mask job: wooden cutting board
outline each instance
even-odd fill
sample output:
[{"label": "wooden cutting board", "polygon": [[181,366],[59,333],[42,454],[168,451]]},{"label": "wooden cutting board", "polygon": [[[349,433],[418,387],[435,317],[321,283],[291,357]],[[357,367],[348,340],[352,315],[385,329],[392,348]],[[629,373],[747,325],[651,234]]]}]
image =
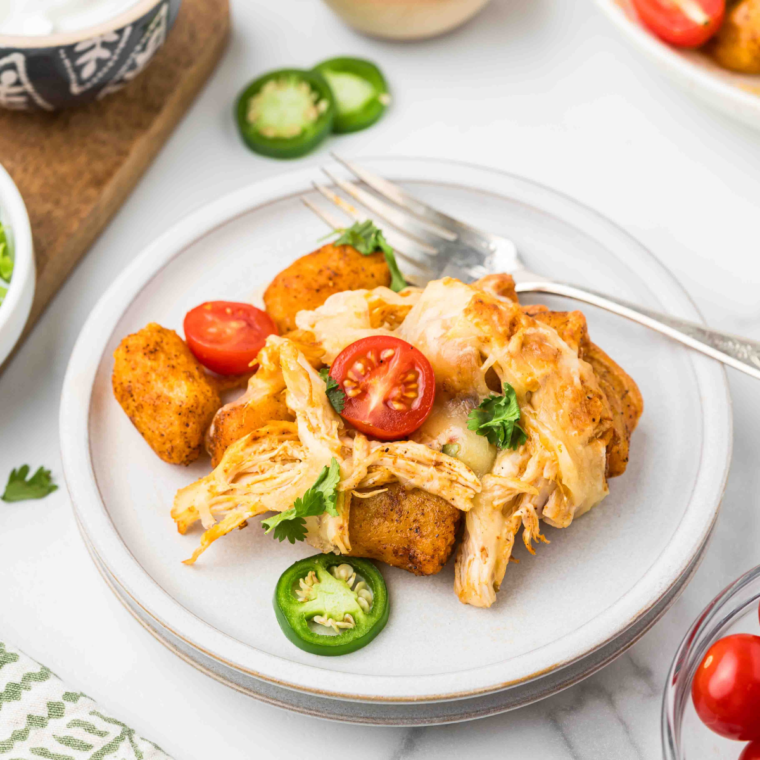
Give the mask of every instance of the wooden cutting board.
[{"label": "wooden cutting board", "polygon": [[0,161],[12,176],[25,200],[31,223],[37,266],[37,281],[35,297],[25,336],[81,257],[86,252],[131,191],[209,77],[225,48],[230,26],[228,0],[184,0],[166,43],[146,70],[125,89],[97,103],[55,114],[0,111]]}]

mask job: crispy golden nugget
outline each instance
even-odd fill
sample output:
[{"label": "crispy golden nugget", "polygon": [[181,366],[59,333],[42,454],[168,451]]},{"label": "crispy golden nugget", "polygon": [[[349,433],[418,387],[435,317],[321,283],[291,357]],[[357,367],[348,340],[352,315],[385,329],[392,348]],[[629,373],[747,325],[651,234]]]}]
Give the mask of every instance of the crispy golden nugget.
[{"label": "crispy golden nugget", "polygon": [[389,285],[391,280],[390,273],[382,253],[378,252],[367,256],[361,254],[349,245],[338,246],[330,244],[300,258],[276,276],[265,292],[264,299],[267,311],[274,321],[280,334],[296,329],[295,316],[300,310],[314,310],[323,304],[330,295],[347,290],[368,289]]},{"label": "crispy golden nugget", "polygon": [[285,403],[285,389],[274,395],[262,394],[254,398],[246,396],[221,408],[216,415],[206,437],[206,448],[212,459],[212,466],[216,468],[228,447],[247,434],[264,426],[273,421],[285,421],[295,419]]},{"label": "crispy golden nugget", "polygon": [[631,436],[643,411],[643,398],[634,380],[600,348],[590,341],[585,318],[581,311],[565,312],[553,312],[542,306],[527,306],[523,310],[537,320],[552,327],[569,346],[578,352],[580,357],[590,364],[612,410],[613,434],[607,446],[607,477],[622,475],[627,465]]},{"label": "crispy golden nugget", "polygon": [[349,529],[352,556],[371,558],[408,571],[416,575],[430,575],[438,573],[449,559],[454,547],[462,513],[442,498],[419,489],[406,490],[401,484],[396,483],[386,487],[383,492],[362,499],[353,494],[351,499]]},{"label": "crispy golden nugget", "polygon": [[728,69],[747,74],[760,74],[760,0],[739,0],[741,1],[728,8],[724,22],[709,46],[709,51],[718,64]]},{"label": "crispy golden nugget", "polygon": [[221,403],[217,390],[183,340],[173,331],[152,323],[138,332],[124,338],[114,353],[115,363],[112,376],[114,395],[137,429],[160,458],[169,463],[187,465],[197,459],[202,451],[204,435]]},{"label": "crispy golden nugget", "polygon": [[[275,360],[278,350],[276,346],[266,345],[257,356],[259,368],[248,380],[246,392],[238,398],[222,407],[215,416],[206,436],[206,446],[214,467],[218,465],[228,447],[247,434],[272,422],[294,420],[293,416],[285,403],[285,385],[279,363]],[[322,365],[323,348],[315,341],[314,335],[307,331],[297,330],[282,336],[295,342],[306,359],[316,368]]]},{"label": "crispy golden nugget", "polygon": [[614,433],[611,441],[607,447],[607,477],[613,477],[625,473],[629,457],[629,448],[631,436],[643,411],[643,399],[639,389],[634,380],[600,348],[588,340],[582,346],[581,357],[590,364],[602,390],[606,395],[612,411]]}]

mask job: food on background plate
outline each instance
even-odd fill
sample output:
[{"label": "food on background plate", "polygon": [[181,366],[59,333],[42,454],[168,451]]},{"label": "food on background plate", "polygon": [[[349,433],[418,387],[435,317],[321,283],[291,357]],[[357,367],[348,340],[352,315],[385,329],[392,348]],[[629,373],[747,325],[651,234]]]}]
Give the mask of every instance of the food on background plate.
[{"label": "food on background plate", "polygon": [[760,74],[760,0],[729,0],[728,5],[725,0],[631,0],[644,26],[666,42],[678,47],[691,48],[701,48],[713,58],[718,65],[730,70],[746,74]]},{"label": "food on background plate", "polygon": [[14,261],[7,233],[2,223],[0,223],[0,304],[1,306],[7,294],[14,268]]},{"label": "food on background plate", "polygon": [[645,25],[663,40],[676,46],[689,48],[702,46],[719,30],[725,14],[726,0],[633,0],[633,4]]},{"label": "food on background plate", "polygon": [[362,130],[370,126],[380,119],[391,101],[387,83],[380,69],[372,62],[362,59],[343,57],[328,59],[313,68],[326,79],[335,97],[337,109],[332,129],[336,133],[348,133]]},{"label": "food on background plate", "polygon": [[190,464],[201,455],[205,433],[222,402],[217,389],[184,341],[173,331],[152,323],[139,331],[123,339],[115,351],[112,379],[114,395],[141,435],[161,459],[172,464]]},{"label": "food on background plate", "polygon": [[390,103],[390,96],[385,78],[377,65],[362,59],[340,57],[324,61],[311,70],[289,69],[276,70],[263,75],[249,84],[238,97],[235,107],[236,122],[242,138],[251,150],[257,153],[279,159],[297,158],[311,152],[331,134],[359,131],[372,125],[382,116]]},{"label": "food on background plate", "polygon": [[644,406],[634,381],[589,339],[585,318],[580,312],[552,312],[544,307],[520,307],[510,275],[492,275],[470,285],[448,277],[421,288],[390,287],[395,258],[378,229],[368,222],[342,233],[336,243],[304,256],[275,278],[264,297],[267,309],[281,335],[270,335],[253,362],[257,367],[244,394],[217,410],[206,437],[214,471],[178,491],[171,514],[182,534],[198,522],[205,528],[199,546],[186,562],[191,565],[216,540],[269,511],[261,526],[276,539],[293,543],[304,540],[340,564],[342,557],[370,557],[422,576],[439,572],[454,551],[461,522],[465,523],[455,568],[455,590],[463,603],[491,607],[501,586],[518,533],[531,553],[535,542],[545,541],[539,521],[561,529],[600,502],[608,493],[607,479],[626,470],[629,440]]},{"label": "food on background plate", "polygon": [[742,0],[729,6],[725,20],[710,46],[709,51],[717,63],[726,68],[740,73],[751,74],[760,74],[760,0]]}]

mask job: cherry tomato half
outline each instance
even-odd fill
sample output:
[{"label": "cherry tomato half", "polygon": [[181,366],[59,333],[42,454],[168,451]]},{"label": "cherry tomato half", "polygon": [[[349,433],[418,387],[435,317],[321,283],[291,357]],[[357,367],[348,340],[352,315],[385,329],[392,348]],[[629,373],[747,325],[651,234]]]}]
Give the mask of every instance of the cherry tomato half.
[{"label": "cherry tomato half", "polygon": [[267,336],[277,332],[274,323],[267,313],[249,304],[223,301],[202,303],[187,313],[184,320],[184,330],[188,346],[199,362],[209,369],[221,375],[243,374],[250,371],[250,366],[265,343]]},{"label": "cherry tomato half", "polygon": [[698,715],[708,728],[729,739],[745,741],[760,739],[760,637],[748,634],[736,634],[720,639],[710,647],[695,675],[692,687],[692,698]]},{"label": "cherry tomato half", "polygon": [[429,361],[420,351],[407,342],[393,336],[372,336],[355,342],[344,349],[335,360],[329,373],[344,391],[347,399],[341,416],[362,432],[382,440],[395,440],[406,436],[421,426],[432,410],[435,393],[435,377]]},{"label": "cherry tomato half", "polygon": [[725,14],[726,0],[632,0],[635,8],[644,24],[654,33],[668,43],[678,46],[691,48],[701,46],[711,38],[720,28]]},{"label": "cherry tomato half", "polygon": [[755,741],[745,747],[742,753],[739,758],[739,760],[760,760],[760,741]]}]

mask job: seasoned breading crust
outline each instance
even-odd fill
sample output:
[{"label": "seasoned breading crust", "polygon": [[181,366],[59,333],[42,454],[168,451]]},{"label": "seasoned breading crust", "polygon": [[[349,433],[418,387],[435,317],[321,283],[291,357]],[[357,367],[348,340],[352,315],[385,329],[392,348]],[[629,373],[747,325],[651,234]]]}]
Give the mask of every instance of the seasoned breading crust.
[{"label": "seasoned breading crust", "polygon": [[[278,351],[270,346],[263,348],[258,357],[259,369],[248,380],[246,392],[234,401],[222,407],[216,414],[206,436],[206,446],[214,467],[218,465],[228,447],[249,433],[275,421],[290,421],[295,419],[285,403],[285,385],[275,355]],[[285,336],[295,343],[313,367],[320,367],[323,350],[314,340],[314,336],[305,331],[297,330]]]},{"label": "seasoned breading crust", "polygon": [[725,20],[718,32],[708,45],[708,49],[718,64],[728,69],[746,74],[760,74],[760,0],[740,0],[727,9]]},{"label": "seasoned breading crust", "polygon": [[438,573],[448,560],[454,548],[462,513],[444,499],[420,489],[407,489],[395,482],[371,496],[363,498],[355,492],[351,499],[349,527],[351,546],[350,556],[365,557],[384,562],[417,575],[430,575]]},{"label": "seasoned breading crust", "polygon": [[115,362],[112,377],[114,395],[137,429],[160,458],[169,463],[187,465],[196,460],[202,451],[204,435],[221,403],[217,390],[183,340],[173,331],[152,323],[138,332],[124,338],[114,353]]},{"label": "seasoned breading crust", "polygon": [[381,286],[388,286],[391,280],[390,273],[382,253],[378,252],[367,256],[361,254],[349,245],[336,246],[329,244],[300,258],[276,276],[265,292],[264,301],[268,313],[274,321],[281,335],[296,328],[295,316],[299,311],[317,309],[332,294],[348,290],[371,289]]},{"label": "seasoned breading crust", "polygon": [[563,312],[551,312],[544,306],[526,306],[523,310],[537,320],[552,327],[569,346],[584,360],[590,364],[611,409],[613,425],[613,434],[607,446],[607,478],[624,474],[627,464],[631,436],[643,411],[643,399],[637,385],[629,375],[601,349],[590,341],[585,317],[581,311]]}]

